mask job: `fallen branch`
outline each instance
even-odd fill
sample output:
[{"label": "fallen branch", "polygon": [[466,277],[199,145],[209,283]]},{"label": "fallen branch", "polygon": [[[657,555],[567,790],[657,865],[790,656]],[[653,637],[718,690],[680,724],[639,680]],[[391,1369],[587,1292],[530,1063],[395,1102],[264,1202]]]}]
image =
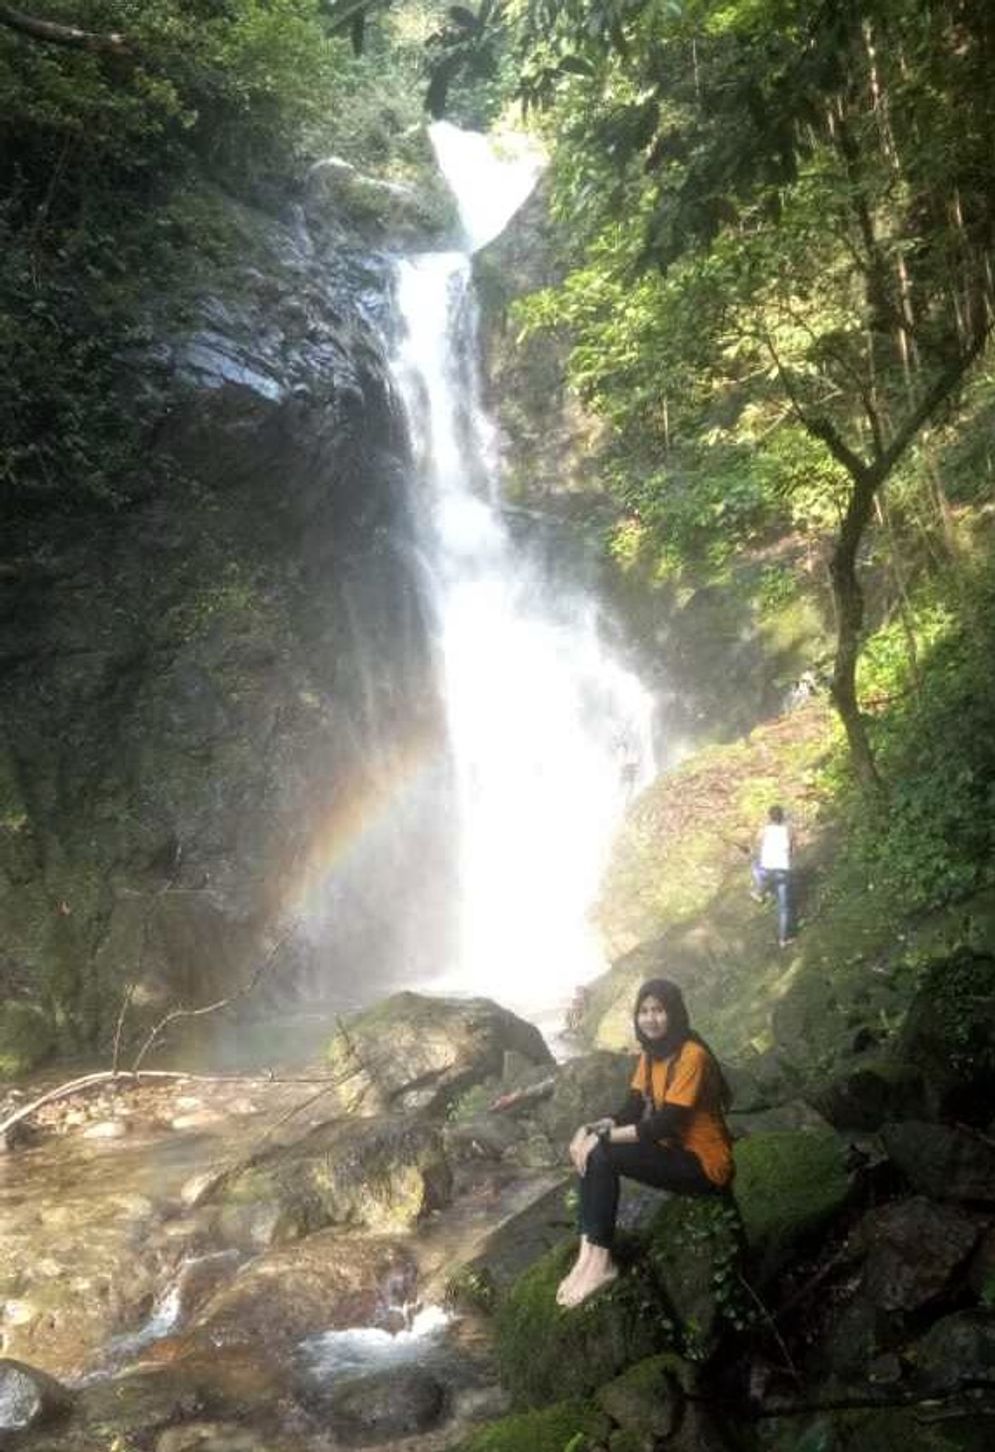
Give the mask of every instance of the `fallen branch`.
[{"label": "fallen branch", "polygon": [[0,1140],[11,1129],[29,1119],[41,1108],[79,1093],[85,1093],[100,1086],[109,1084],[122,1088],[133,1088],[148,1083],[162,1082],[270,1084],[322,1084],[329,1089],[343,1082],[341,1076],[276,1075],[271,1072],[255,1074],[234,1073],[200,1074],[183,1071],[147,1070],[110,1070],[98,1071],[61,1084],[13,1112],[0,1122]]},{"label": "fallen branch", "polygon": [[45,20],[25,13],[6,5],[0,5],[0,24],[36,41],[95,52],[130,53],[131,47],[123,34],[115,32],[105,33],[87,31],[78,27]]},{"label": "fallen branch", "polygon": [[132,1065],[132,1072],[137,1072],[149,1052],[156,1046],[167,1027],[180,1020],[200,1017],[212,1014],[245,998],[254,991],[264,973],[269,967],[290,935],[290,928],[274,943],[266,957],[242,986],[232,994],[207,1005],[192,1009],[180,1008],[172,1010],[154,1025],[141,1047]]},{"label": "fallen branch", "polygon": [[550,1096],[554,1091],[556,1083],[556,1076],[549,1076],[538,1083],[500,1095],[489,1104],[489,1112],[498,1113],[516,1109]]}]

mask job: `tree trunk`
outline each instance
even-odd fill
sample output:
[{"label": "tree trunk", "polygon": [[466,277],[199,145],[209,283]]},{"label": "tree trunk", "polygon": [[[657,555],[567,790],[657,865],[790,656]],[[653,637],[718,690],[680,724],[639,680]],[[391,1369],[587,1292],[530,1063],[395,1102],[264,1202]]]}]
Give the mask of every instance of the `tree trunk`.
[{"label": "tree trunk", "polygon": [[837,616],[837,647],[830,693],[845,730],[855,773],[862,789],[869,794],[878,792],[882,785],[857,697],[856,668],[859,656],[864,615],[864,601],[856,566],[858,548],[871,514],[876,490],[880,482],[877,469],[862,467],[856,472],[850,467],[854,485],[838,538],[829,563],[829,570]]}]

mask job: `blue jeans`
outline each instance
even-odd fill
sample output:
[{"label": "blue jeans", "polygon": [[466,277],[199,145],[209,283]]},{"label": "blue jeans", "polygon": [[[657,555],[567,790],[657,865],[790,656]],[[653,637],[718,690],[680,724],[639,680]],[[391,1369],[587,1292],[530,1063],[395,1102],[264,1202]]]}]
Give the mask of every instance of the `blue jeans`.
[{"label": "blue jeans", "polygon": [[764,868],[758,863],[754,863],[752,869],[756,889],[763,896],[772,890],[776,898],[778,910],[778,928],[779,938],[782,942],[790,936],[793,926],[793,920],[790,881],[790,872],[786,870]]}]

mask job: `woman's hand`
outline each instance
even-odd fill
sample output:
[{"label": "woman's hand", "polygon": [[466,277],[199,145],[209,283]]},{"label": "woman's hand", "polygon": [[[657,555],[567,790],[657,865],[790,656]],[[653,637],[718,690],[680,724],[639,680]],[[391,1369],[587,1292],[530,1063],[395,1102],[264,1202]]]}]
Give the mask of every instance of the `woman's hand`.
[{"label": "woman's hand", "polygon": [[608,1118],[597,1121],[594,1125],[585,1124],[579,1127],[572,1138],[569,1148],[569,1156],[578,1175],[584,1176],[588,1157],[599,1141],[599,1131],[610,1129],[614,1122]]}]

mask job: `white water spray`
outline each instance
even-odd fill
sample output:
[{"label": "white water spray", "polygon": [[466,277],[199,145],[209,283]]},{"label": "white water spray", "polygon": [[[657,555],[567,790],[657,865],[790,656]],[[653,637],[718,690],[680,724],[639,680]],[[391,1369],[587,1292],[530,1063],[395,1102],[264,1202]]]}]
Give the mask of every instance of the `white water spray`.
[{"label": "white water spray", "polygon": [[501,514],[499,465],[494,431],[479,401],[470,253],[499,232],[533,187],[540,163],[531,150],[505,159],[483,137],[468,136],[444,122],[432,130],[440,165],[455,193],[468,239],[468,251],[422,255],[399,266],[399,303],[406,331],[395,365],[410,416],[423,503],[424,550],[431,582],[458,809],[460,899],[457,955],[449,971],[426,986],[436,990],[486,994],[535,1019],[562,1009],[574,989],[605,967],[588,915],[626,799],[653,774],[650,698],[636,678],[611,656],[599,629],[597,606],[583,591],[552,582],[527,545],[513,539]]}]

